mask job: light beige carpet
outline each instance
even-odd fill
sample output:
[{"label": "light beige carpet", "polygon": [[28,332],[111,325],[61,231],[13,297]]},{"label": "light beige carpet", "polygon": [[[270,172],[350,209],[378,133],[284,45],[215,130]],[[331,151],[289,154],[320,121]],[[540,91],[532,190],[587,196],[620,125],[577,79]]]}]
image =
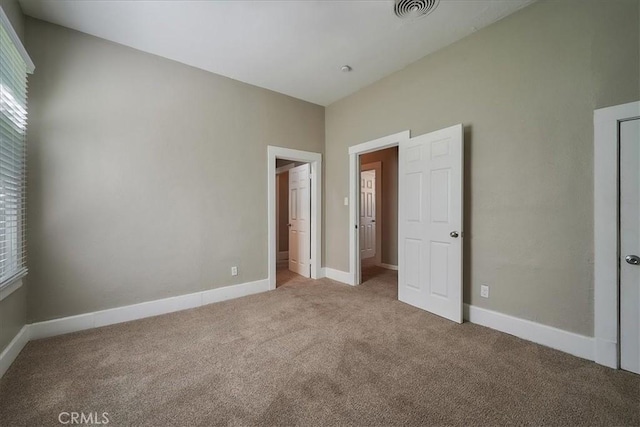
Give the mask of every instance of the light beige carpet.
[{"label": "light beige carpet", "polygon": [[396,301],[396,273],[372,267],[362,274],[369,280],[361,287],[351,287],[326,280],[312,281],[293,276],[283,278],[275,291],[190,310],[29,343],[0,382],[0,426],[58,425],[59,412],[107,412],[111,426],[301,425],[306,426],[349,425],[377,426],[398,425],[640,425],[640,376],[613,370],[473,324],[457,325]]}]

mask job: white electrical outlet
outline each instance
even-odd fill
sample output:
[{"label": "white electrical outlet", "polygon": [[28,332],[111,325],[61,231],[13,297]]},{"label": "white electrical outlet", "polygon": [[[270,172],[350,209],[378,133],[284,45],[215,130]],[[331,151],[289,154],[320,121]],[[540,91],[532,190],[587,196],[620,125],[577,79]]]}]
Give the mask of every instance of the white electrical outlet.
[{"label": "white electrical outlet", "polygon": [[344,206],[348,206],[349,202],[349,198],[348,197],[344,197]]},{"label": "white electrical outlet", "polygon": [[237,276],[238,274],[238,267],[236,266],[232,266],[231,269],[231,275],[233,276]]},{"label": "white electrical outlet", "polygon": [[489,286],[487,285],[481,285],[481,291],[480,293],[481,297],[488,298],[489,298]]}]

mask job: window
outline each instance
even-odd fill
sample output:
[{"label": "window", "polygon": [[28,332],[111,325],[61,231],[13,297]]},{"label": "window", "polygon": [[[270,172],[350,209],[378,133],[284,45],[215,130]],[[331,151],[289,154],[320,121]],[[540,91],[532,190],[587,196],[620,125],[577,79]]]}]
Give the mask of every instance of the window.
[{"label": "window", "polygon": [[0,8],[0,290],[4,289],[26,274],[25,249],[25,189],[26,167],[27,83],[27,72],[33,71],[33,66],[3,11]]}]

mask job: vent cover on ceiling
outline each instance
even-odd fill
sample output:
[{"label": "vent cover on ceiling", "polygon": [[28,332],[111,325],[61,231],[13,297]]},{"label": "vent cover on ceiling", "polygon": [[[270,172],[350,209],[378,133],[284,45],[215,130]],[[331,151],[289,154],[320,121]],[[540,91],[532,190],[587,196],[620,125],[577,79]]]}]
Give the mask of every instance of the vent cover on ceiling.
[{"label": "vent cover on ceiling", "polygon": [[399,18],[406,19],[423,17],[429,14],[437,7],[439,0],[395,0],[394,12]]}]

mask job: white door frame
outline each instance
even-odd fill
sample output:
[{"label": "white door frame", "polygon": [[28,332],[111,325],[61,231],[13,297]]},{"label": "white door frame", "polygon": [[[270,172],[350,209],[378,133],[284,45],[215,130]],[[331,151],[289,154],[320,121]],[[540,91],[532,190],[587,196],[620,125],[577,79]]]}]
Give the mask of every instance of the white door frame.
[{"label": "white door frame", "polygon": [[410,131],[406,130],[401,132],[356,145],[349,147],[349,198],[351,202],[349,212],[349,225],[350,229],[349,238],[349,263],[350,269],[349,273],[350,285],[359,285],[361,280],[359,232],[357,228],[359,221],[359,196],[358,191],[360,179],[360,160],[359,156],[366,153],[397,146],[403,141],[410,139]]},{"label": "white door frame", "polygon": [[268,146],[268,175],[267,179],[268,193],[268,272],[269,290],[276,289],[276,259],[277,255],[276,238],[275,191],[276,158],[308,163],[310,164],[311,188],[311,228],[310,232],[311,244],[311,278],[316,279],[321,278],[321,265],[322,241],[321,237],[322,207],[322,154],[274,146]]},{"label": "white door frame", "polygon": [[376,216],[376,238],[375,259],[376,265],[380,266],[382,262],[381,254],[382,255],[382,161],[376,161],[370,163],[361,165],[361,171],[374,170],[376,179],[374,192],[375,190]]},{"label": "white door frame", "polygon": [[621,122],[640,117],[640,101],[596,110],[594,114],[594,316],[595,362],[618,370],[620,364],[619,317],[619,224],[619,126]]}]

